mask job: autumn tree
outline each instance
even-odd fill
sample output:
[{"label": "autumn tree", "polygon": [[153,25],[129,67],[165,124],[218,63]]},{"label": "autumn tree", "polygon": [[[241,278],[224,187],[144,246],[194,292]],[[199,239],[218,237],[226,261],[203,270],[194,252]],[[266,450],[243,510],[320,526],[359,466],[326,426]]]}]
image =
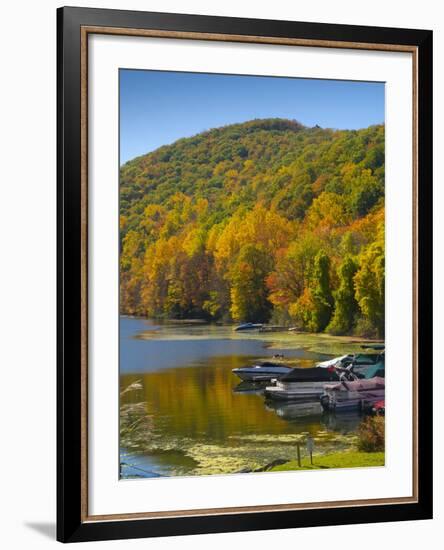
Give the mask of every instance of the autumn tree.
[{"label": "autumn tree", "polygon": [[310,229],[322,232],[327,232],[337,227],[344,226],[348,224],[350,220],[350,216],[346,211],[346,205],[342,197],[336,193],[326,192],[322,192],[313,202],[307,214],[306,222]]},{"label": "autumn tree", "polygon": [[297,239],[291,242],[287,249],[283,249],[276,254],[275,269],[267,278],[267,283],[270,293],[269,299],[274,306],[288,308],[291,304],[296,302],[301,295],[308,284],[312,274],[314,264],[314,260],[322,245],[321,239],[316,235],[310,232],[305,231],[300,233]]},{"label": "autumn tree", "polygon": [[128,162],[120,169],[120,301],[122,313],[159,317],[203,317],[209,320],[272,320],[297,324],[306,330],[341,333],[353,331],[362,334],[382,334],[384,325],[384,241],[384,125],[354,131],[309,128],[290,120],[266,119],[218,128],[176,142]]},{"label": "autumn tree", "polygon": [[269,272],[271,265],[269,256],[262,246],[252,244],[248,244],[243,246],[239,254],[238,258],[231,271],[230,277],[231,281],[231,315],[235,321],[254,322],[265,322],[269,320],[272,305],[268,299],[268,292],[265,280]]}]

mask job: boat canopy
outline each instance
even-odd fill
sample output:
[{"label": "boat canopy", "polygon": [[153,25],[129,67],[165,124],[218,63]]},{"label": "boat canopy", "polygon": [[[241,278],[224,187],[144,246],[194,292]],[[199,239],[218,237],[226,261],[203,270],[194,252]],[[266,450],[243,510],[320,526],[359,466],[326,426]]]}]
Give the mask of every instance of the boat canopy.
[{"label": "boat canopy", "polygon": [[352,357],[352,361],[356,366],[363,365],[372,365],[377,363],[384,358],[384,353],[360,353],[362,354],[357,354]]},{"label": "boat canopy", "polygon": [[269,361],[264,361],[254,365],[256,367],[265,367],[270,368],[268,367],[277,368],[283,368],[290,369],[292,368],[287,365],[282,363],[278,363]]},{"label": "boat canopy", "polygon": [[308,368],[304,368],[298,367],[291,370],[288,374],[284,375],[281,379],[282,382],[300,382],[327,381],[325,382],[338,380],[338,376],[335,370],[329,370],[324,368],[320,369],[316,367]]},{"label": "boat canopy", "polygon": [[385,365],[382,361],[359,371],[363,375],[365,379],[370,379],[378,376],[381,377],[385,375]]}]

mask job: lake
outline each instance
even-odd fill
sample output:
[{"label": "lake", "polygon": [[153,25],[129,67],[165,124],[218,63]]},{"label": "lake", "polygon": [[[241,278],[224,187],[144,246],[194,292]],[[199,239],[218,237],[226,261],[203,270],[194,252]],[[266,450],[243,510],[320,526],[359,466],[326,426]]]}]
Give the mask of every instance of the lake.
[{"label": "lake", "polygon": [[310,367],[317,361],[360,350],[358,344],[351,339],[289,332],[262,333],[258,332],[235,332],[232,327],[203,324],[162,322],[122,316],[120,320],[121,478],[221,474],[257,469],[277,459],[292,460],[296,455],[296,442],[304,446],[308,434],[315,440],[315,454],[346,449],[356,441],[356,430],[360,420],[359,415],[327,415],[321,412],[319,403],[267,403],[260,387],[242,383],[232,372],[233,368],[248,365],[257,360],[270,359],[275,354],[282,354],[293,364]]}]

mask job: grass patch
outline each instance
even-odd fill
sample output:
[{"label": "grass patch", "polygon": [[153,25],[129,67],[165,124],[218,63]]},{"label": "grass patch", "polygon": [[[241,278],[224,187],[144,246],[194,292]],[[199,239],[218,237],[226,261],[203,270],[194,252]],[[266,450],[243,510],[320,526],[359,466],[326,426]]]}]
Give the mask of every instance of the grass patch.
[{"label": "grass patch", "polygon": [[346,468],[361,467],[384,466],[385,462],[385,452],[372,452],[372,453],[353,451],[345,451],[347,452],[336,453],[325,455],[317,455],[313,456],[313,466],[310,462],[309,456],[301,458],[301,466],[300,468],[296,459],[281,465],[276,466],[269,471],[289,471],[315,469]]}]

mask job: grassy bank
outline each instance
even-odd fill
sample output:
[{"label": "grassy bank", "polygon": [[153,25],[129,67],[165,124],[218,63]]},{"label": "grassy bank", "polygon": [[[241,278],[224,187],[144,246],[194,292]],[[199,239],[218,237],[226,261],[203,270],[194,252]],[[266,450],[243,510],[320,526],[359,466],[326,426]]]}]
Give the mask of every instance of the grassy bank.
[{"label": "grassy bank", "polygon": [[317,455],[313,456],[313,464],[311,464],[308,456],[301,459],[301,465],[299,468],[297,460],[293,460],[281,465],[273,467],[270,471],[289,471],[315,469],[344,468],[361,467],[384,466],[385,462],[385,452],[373,452],[371,453],[355,451],[347,451],[343,452],[324,455]]}]

